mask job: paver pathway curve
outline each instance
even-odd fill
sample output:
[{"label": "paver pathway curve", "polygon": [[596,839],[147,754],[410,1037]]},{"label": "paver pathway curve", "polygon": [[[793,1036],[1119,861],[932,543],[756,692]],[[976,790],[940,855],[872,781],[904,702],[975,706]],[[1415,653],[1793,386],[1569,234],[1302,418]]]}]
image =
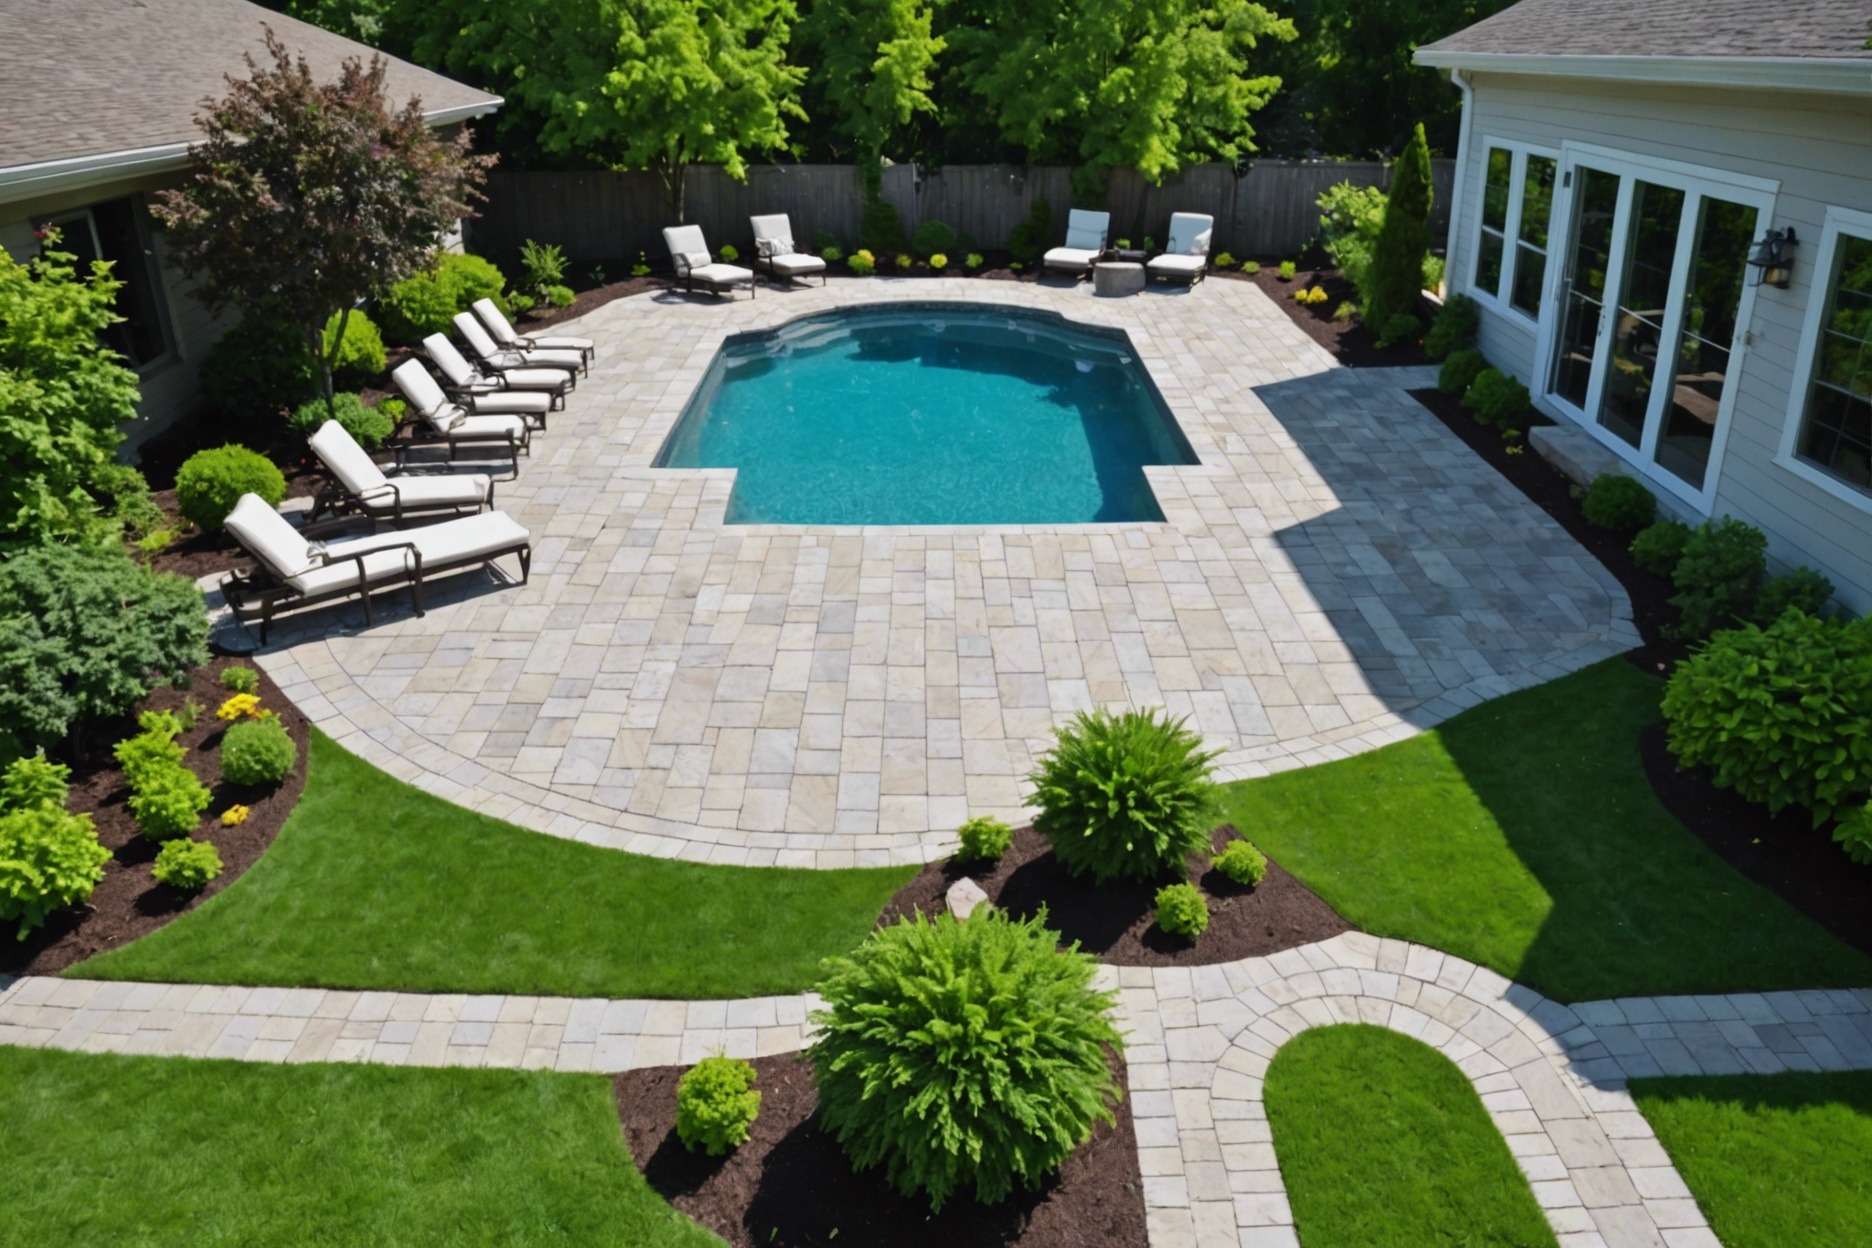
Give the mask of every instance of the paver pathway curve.
[{"label": "paver pathway curve", "polygon": [[[1263,1104],[1263,1078],[1281,1043],[1309,1027],[1349,1022],[1387,1026],[1437,1047],[1471,1078],[1565,1248],[1721,1248],[1625,1086],[1631,1076],[1872,1068],[1872,989],[1622,999],[1563,1006],[1472,963],[1425,947],[1354,932],[1271,956],[1198,968],[1100,968],[1103,985],[1117,988],[1152,1248],[1295,1248],[1299,1243]],[[810,1039],[810,994],[723,1001],[608,1000],[179,985],[30,977],[0,983],[0,1044],[265,1061],[338,1061],[610,1071],[694,1061],[717,1051],[747,1057],[794,1051]]]}]

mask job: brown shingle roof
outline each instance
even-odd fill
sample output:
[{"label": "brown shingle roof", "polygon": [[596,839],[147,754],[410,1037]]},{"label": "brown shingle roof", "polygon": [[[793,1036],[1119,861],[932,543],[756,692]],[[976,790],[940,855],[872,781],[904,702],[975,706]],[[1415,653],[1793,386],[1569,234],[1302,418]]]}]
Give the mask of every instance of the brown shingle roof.
[{"label": "brown shingle roof", "polygon": [[[188,142],[200,138],[192,120],[203,98],[224,94],[224,77],[244,74],[243,53],[264,57],[262,23],[270,24],[291,49],[303,53],[319,76],[332,77],[346,56],[369,56],[369,47],[243,0],[0,0],[0,168]],[[495,105],[497,98],[406,62],[390,58],[386,88],[398,105],[411,96],[419,96],[426,112]]]},{"label": "brown shingle roof", "polygon": [[1778,3],[1750,0],[1525,0],[1510,8],[1420,49],[1418,53],[1446,53],[1566,56],[1793,58],[1872,58],[1866,43],[1872,32],[1872,7],[1867,0],[1784,0]]}]

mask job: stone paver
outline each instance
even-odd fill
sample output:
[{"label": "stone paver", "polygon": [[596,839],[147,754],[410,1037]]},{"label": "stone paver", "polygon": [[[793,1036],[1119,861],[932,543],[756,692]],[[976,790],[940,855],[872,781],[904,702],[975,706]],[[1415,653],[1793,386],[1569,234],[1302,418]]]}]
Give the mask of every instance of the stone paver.
[{"label": "stone paver", "polygon": [[[573,327],[598,341],[598,363],[497,498],[537,539],[531,584],[505,587],[476,572],[437,589],[424,619],[390,597],[368,631],[355,604],[312,613],[281,629],[260,661],[316,723],[363,757],[430,791],[540,831],[634,851],[714,862],[818,866],[925,861],[945,851],[966,814],[1021,819],[1025,776],[1056,723],[1093,704],[1161,706],[1192,719],[1233,779],[1343,756],[1407,736],[1486,698],[1551,678],[1636,644],[1624,592],[1581,548],[1403,392],[1433,379],[1431,369],[1340,369],[1251,284],[1218,280],[1184,291],[1099,301],[1083,287],[949,280],[848,281],[728,303],[646,295],[604,306]],[[1167,521],[1111,525],[863,529],[723,524],[734,470],[663,470],[649,466],[724,336],[851,303],[935,298],[1038,307],[1126,331],[1202,463],[1147,470]]]}]

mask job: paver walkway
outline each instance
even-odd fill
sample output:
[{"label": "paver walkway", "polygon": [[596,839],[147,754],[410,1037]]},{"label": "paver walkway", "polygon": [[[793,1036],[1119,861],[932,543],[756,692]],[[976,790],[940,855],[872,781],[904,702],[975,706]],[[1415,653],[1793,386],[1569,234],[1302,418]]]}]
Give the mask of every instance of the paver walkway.
[{"label": "paver walkway", "polygon": [[[470,573],[434,595],[425,619],[390,597],[368,632],[354,604],[301,616],[260,660],[314,721],[361,756],[434,793],[535,829],[635,851],[717,862],[820,866],[923,861],[943,853],[966,814],[1020,819],[1024,777],[1056,723],[1093,704],[1160,706],[1191,717],[1234,778],[1344,755],[1403,737],[1487,697],[1553,677],[1637,644],[1624,592],[1574,541],[1404,393],[1432,370],[1342,370],[1252,284],[1215,279],[1194,289],[1103,301],[1083,287],[960,280],[833,280],[827,289],[763,291],[756,302],[640,296],[600,308],[571,328],[596,339],[598,364],[497,497],[536,537],[532,583],[511,588]],[[1194,467],[1146,469],[1168,520],[1162,523],[934,529],[725,526],[733,470],[658,470],[649,465],[724,336],[847,304],[905,299],[1024,305],[1125,329],[1202,462]]]},{"label": "paver walkway", "polygon": [[[1280,1045],[1306,1028],[1348,1022],[1386,1026],[1435,1046],[1471,1078],[1565,1248],[1721,1248],[1626,1088],[1631,1076],[1872,1069],[1872,989],[1622,999],[1563,1006],[1472,963],[1420,946],[1354,932],[1279,954],[1200,968],[1100,968],[1101,984],[1117,989],[1152,1248],[1295,1248],[1299,1243],[1263,1103],[1263,1077]],[[811,995],[691,1002],[363,992],[136,983],[31,977],[0,983],[0,1044],[263,1061],[351,1061],[408,1065],[513,1067],[604,1072],[698,1060],[716,1052],[747,1057],[794,1051],[810,1040]]]}]

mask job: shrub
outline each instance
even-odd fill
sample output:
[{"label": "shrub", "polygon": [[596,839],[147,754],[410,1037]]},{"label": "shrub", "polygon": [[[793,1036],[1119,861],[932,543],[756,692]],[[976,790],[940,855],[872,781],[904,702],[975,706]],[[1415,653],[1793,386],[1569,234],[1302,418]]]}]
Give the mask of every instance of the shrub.
[{"label": "shrub", "polygon": [[524,276],[522,289],[537,299],[545,299],[548,287],[564,285],[569,266],[562,247],[552,244],[544,244],[528,239],[523,242],[520,249],[520,262]]},{"label": "shrub", "polygon": [[1588,521],[1596,526],[1622,532],[1634,532],[1651,524],[1655,518],[1657,506],[1655,496],[1639,481],[1622,473],[1608,472],[1595,477],[1586,490],[1582,502],[1582,511]]},{"label": "shrub", "polygon": [[251,667],[237,665],[226,668],[220,673],[220,682],[223,687],[234,693],[256,694],[259,688],[260,680],[258,671]]},{"label": "shrub", "polygon": [[67,737],[80,722],[122,714],[148,693],[157,678],[179,679],[207,658],[208,620],[201,592],[181,577],[147,571],[121,550],[45,546],[22,551],[0,563],[0,757],[20,754]]},{"label": "shrub", "polygon": [[853,954],[829,960],[819,990],[826,1007],[812,1015],[821,1032],[809,1051],[818,1083],[820,1120],[860,1171],[881,1164],[899,1192],[927,1194],[935,1210],[965,1187],[982,1203],[999,1202],[1019,1185],[1035,1187],[1110,1114],[1118,1094],[1106,1055],[1122,1043],[1108,1016],[1115,997],[1092,986],[1096,963],[1076,949],[1061,950],[1043,914],[1017,921],[996,910],[982,910],[968,920],[916,918],[873,931]]},{"label": "shrub", "polygon": [[221,745],[221,766],[223,778],[233,784],[244,786],[276,785],[291,771],[297,759],[296,745],[276,716],[241,721],[228,729]]},{"label": "shrub", "polygon": [[[533,309],[539,302],[533,295],[522,292],[509,290],[503,297],[507,313],[511,317],[517,317]],[[555,290],[568,289],[556,287]]]},{"label": "shrub", "polygon": [[727,263],[733,263],[741,257],[737,247],[731,244],[723,244],[719,251],[720,260]]},{"label": "shrub", "polygon": [[134,782],[128,806],[142,836],[149,840],[159,842],[185,836],[194,830],[212,799],[211,793],[186,766],[178,764],[170,767],[151,769]]},{"label": "shrub", "polygon": [[1443,286],[1446,269],[1446,261],[1444,257],[1426,253],[1423,259],[1421,274],[1421,285],[1424,290],[1439,291]]},{"label": "shrub", "polygon": [[1423,329],[1422,322],[1415,316],[1405,312],[1390,314],[1382,323],[1375,338],[1376,345],[1383,348],[1407,342],[1417,337]]},{"label": "shrub", "polygon": [[1267,860],[1258,848],[1248,841],[1237,839],[1229,842],[1213,861],[1213,866],[1234,883],[1254,887],[1258,886],[1265,878],[1267,870]]},{"label": "shrub", "polygon": [[861,248],[849,257],[848,265],[854,274],[861,275],[869,275],[875,271],[876,263],[874,255],[870,250]]},{"label": "shrub", "polygon": [[1850,860],[1861,865],[1872,866],[1872,801],[1861,805],[1855,812],[1843,817],[1833,832],[1833,838]]},{"label": "shrub", "polygon": [[844,258],[844,250],[835,244],[824,246],[820,254],[823,259],[829,264],[837,263]]},{"label": "shrub", "polygon": [[[1305,292],[1305,301],[1311,305],[1318,305],[1327,301],[1330,297],[1327,291],[1321,286],[1315,285],[1309,290]],[[1416,332],[1413,325],[1412,333]]]},{"label": "shrub", "polygon": [[1530,409],[1530,394],[1520,382],[1497,369],[1490,367],[1482,370],[1471,383],[1461,399],[1462,406],[1472,411],[1478,421],[1488,424],[1505,424],[1515,421]]},{"label": "shrub", "polygon": [[1333,311],[1331,319],[1337,322],[1345,322],[1350,321],[1356,317],[1358,313],[1357,305],[1349,300],[1342,300]]},{"label": "shrub", "polygon": [[200,382],[204,405],[218,418],[216,427],[241,431],[255,424],[263,428],[319,391],[318,369],[306,342],[287,316],[258,313],[242,320],[210,349],[201,367]]},{"label": "shrub", "polygon": [[1830,622],[1791,610],[1765,629],[1752,624],[1718,633],[1696,653],[1678,665],[1667,686],[1662,705],[1671,751],[1682,766],[1713,768],[1715,783],[1776,812],[1792,804],[1810,809],[1817,824],[1872,789],[1872,621]]},{"label": "shrub", "polygon": [[161,774],[181,767],[187,750],[174,740],[183,730],[178,718],[170,712],[145,711],[139,718],[140,732],[117,743],[112,752],[128,783],[134,788]]},{"label": "shrub", "polygon": [[351,393],[339,393],[334,395],[329,406],[323,398],[315,398],[299,406],[289,420],[290,426],[301,436],[308,439],[329,419],[336,420],[366,451],[381,446],[394,431],[395,423],[391,416],[378,408],[366,406],[358,395]]},{"label": "shrub", "polygon": [[919,224],[911,238],[911,251],[930,258],[939,253],[946,253],[956,248],[960,242],[959,236],[953,228],[938,219],[930,219]]},{"label": "shrub", "polygon": [[100,844],[90,816],[73,814],[65,809],[69,769],[35,756],[15,759],[0,777],[0,921],[16,923],[16,935],[22,939],[56,910],[85,901],[101,879],[111,852]]},{"label": "shrub", "polygon": [[895,207],[886,201],[873,195],[868,195],[863,206],[860,225],[860,248],[874,254],[900,251],[905,244],[904,233],[900,217]]},{"label": "shrub", "polygon": [[1831,580],[1813,568],[1801,566],[1786,574],[1768,579],[1757,596],[1754,615],[1755,621],[1765,626],[1776,620],[1788,609],[1795,608],[1808,615],[1821,616],[1833,595],[1834,586]]},{"label": "shrub", "polygon": [[724,1056],[703,1058],[682,1076],[678,1084],[676,1130],[688,1149],[702,1148],[709,1156],[721,1156],[746,1142],[761,1105],[761,1093],[753,1088],[756,1072],[749,1062]]},{"label": "shrub", "polygon": [[184,892],[197,892],[222,873],[223,864],[217,849],[212,843],[185,838],[172,840],[162,846],[155,859],[151,873],[158,882]]},{"label": "shrub", "polygon": [[129,465],[113,463],[99,467],[92,475],[90,489],[104,515],[112,522],[111,527],[120,533],[138,539],[164,530],[166,517],[155,503],[148,483],[141,472]]},{"label": "shrub", "polygon": [[1672,520],[1663,520],[1650,525],[1638,533],[1629,548],[1635,562],[1642,568],[1656,575],[1671,577],[1693,531],[1685,524]]},{"label": "shrub", "polygon": [[1454,352],[1473,345],[1479,325],[1479,308],[1473,299],[1464,295],[1456,295],[1446,300],[1435,316],[1423,343],[1424,351],[1434,360],[1444,360]]},{"label": "shrub", "polygon": [[964,258],[963,264],[966,270],[973,271],[980,269],[985,262],[984,256],[977,252],[970,252]]},{"label": "shrub", "polygon": [[1334,185],[1320,195],[1316,202],[1321,211],[1320,241],[1330,260],[1366,299],[1372,257],[1384,221],[1386,193],[1377,186],[1356,186],[1346,181]]},{"label": "shrub", "polygon": [[1766,574],[1766,538],[1761,531],[1733,516],[1707,522],[1692,533],[1673,571],[1671,580],[1677,592],[1670,601],[1679,608],[1680,619],[1673,633],[1681,638],[1696,639],[1750,616],[1757,593]]},{"label": "shrub", "polygon": [[1419,123],[1393,166],[1383,224],[1376,241],[1368,281],[1361,289],[1367,319],[1382,326],[1399,313],[1411,314],[1418,305],[1423,281],[1423,262],[1429,248],[1428,224],[1433,200],[1430,159],[1423,125]]},{"label": "shrub", "polygon": [[929,265],[932,270],[940,271],[946,268],[949,262],[948,257],[945,253],[938,252],[931,255],[928,260]]},{"label": "shrub", "polygon": [[1215,256],[1214,263],[1219,269],[1230,269],[1235,267],[1236,259],[1230,252],[1224,251]]},{"label": "shrub", "polygon": [[1479,375],[1489,367],[1481,351],[1471,348],[1452,351],[1439,369],[1438,388],[1448,394],[1464,394]]},{"label": "shrub", "polygon": [[571,287],[561,284],[547,287],[544,294],[545,301],[555,308],[563,308],[571,306],[576,300],[576,293]]},{"label": "shrub", "polygon": [[269,504],[276,504],[285,496],[285,481],[279,469],[263,455],[233,443],[218,448],[199,451],[189,457],[177,472],[176,485],[177,506],[182,515],[204,531],[218,531],[241,495],[252,492]]},{"label": "shrub", "polygon": [[483,297],[499,300],[506,283],[498,268],[484,258],[460,253],[441,253],[430,268],[394,284],[379,300],[383,331],[397,342],[414,343],[430,333],[448,333],[452,328],[452,317]]},{"label": "shrub", "polygon": [[1250,259],[1242,262],[1240,268],[1243,273],[1251,276],[1258,273],[1260,269],[1258,261]]},{"label": "shrub", "polygon": [[1297,266],[1293,260],[1284,260],[1279,263],[1277,272],[1279,279],[1283,281],[1291,281],[1297,273]]},{"label": "shrub", "polygon": [[1005,822],[989,817],[976,817],[968,820],[958,830],[959,847],[955,857],[964,861],[997,861],[1011,845],[1013,831]]},{"label": "shrub", "polygon": [[1215,753],[1202,751],[1199,736],[1165,714],[1133,711],[1115,715],[1101,710],[1077,715],[1072,723],[1058,730],[1055,748],[1045,756],[1029,779],[1038,788],[1033,800],[1042,811],[1034,823],[1071,874],[1090,874],[1101,881],[1116,877],[1148,878],[1181,867],[1186,857],[1207,845],[1209,822],[1218,793],[1208,774]]},{"label": "shrub", "polygon": [[912,268],[915,262],[913,257],[907,253],[899,253],[895,259],[896,267],[900,270],[908,270]]},{"label": "shrub", "polygon": [[[362,310],[352,309],[344,319],[344,336],[332,365],[334,378],[356,383],[369,381],[384,372],[387,360],[386,349],[378,327]],[[338,332],[339,314],[334,314],[326,326],[323,348],[329,358]]]},{"label": "shrub", "polygon": [[1155,923],[1158,928],[1168,934],[1193,942],[1206,930],[1209,922],[1209,914],[1206,902],[1199,890],[1192,884],[1184,882],[1167,885],[1159,889],[1155,895]]},{"label": "shrub", "polygon": [[1009,248],[1012,259],[1028,265],[1038,262],[1046,250],[1052,245],[1049,239],[1052,228],[1052,212],[1048,201],[1042,198],[1033,202],[1026,217],[1016,225],[1010,235]]},{"label": "shrub", "polygon": [[217,719],[226,722],[261,716],[261,700],[256,694],[245,692],[237,692],[226,698],[217,709],[216,714]]}]

